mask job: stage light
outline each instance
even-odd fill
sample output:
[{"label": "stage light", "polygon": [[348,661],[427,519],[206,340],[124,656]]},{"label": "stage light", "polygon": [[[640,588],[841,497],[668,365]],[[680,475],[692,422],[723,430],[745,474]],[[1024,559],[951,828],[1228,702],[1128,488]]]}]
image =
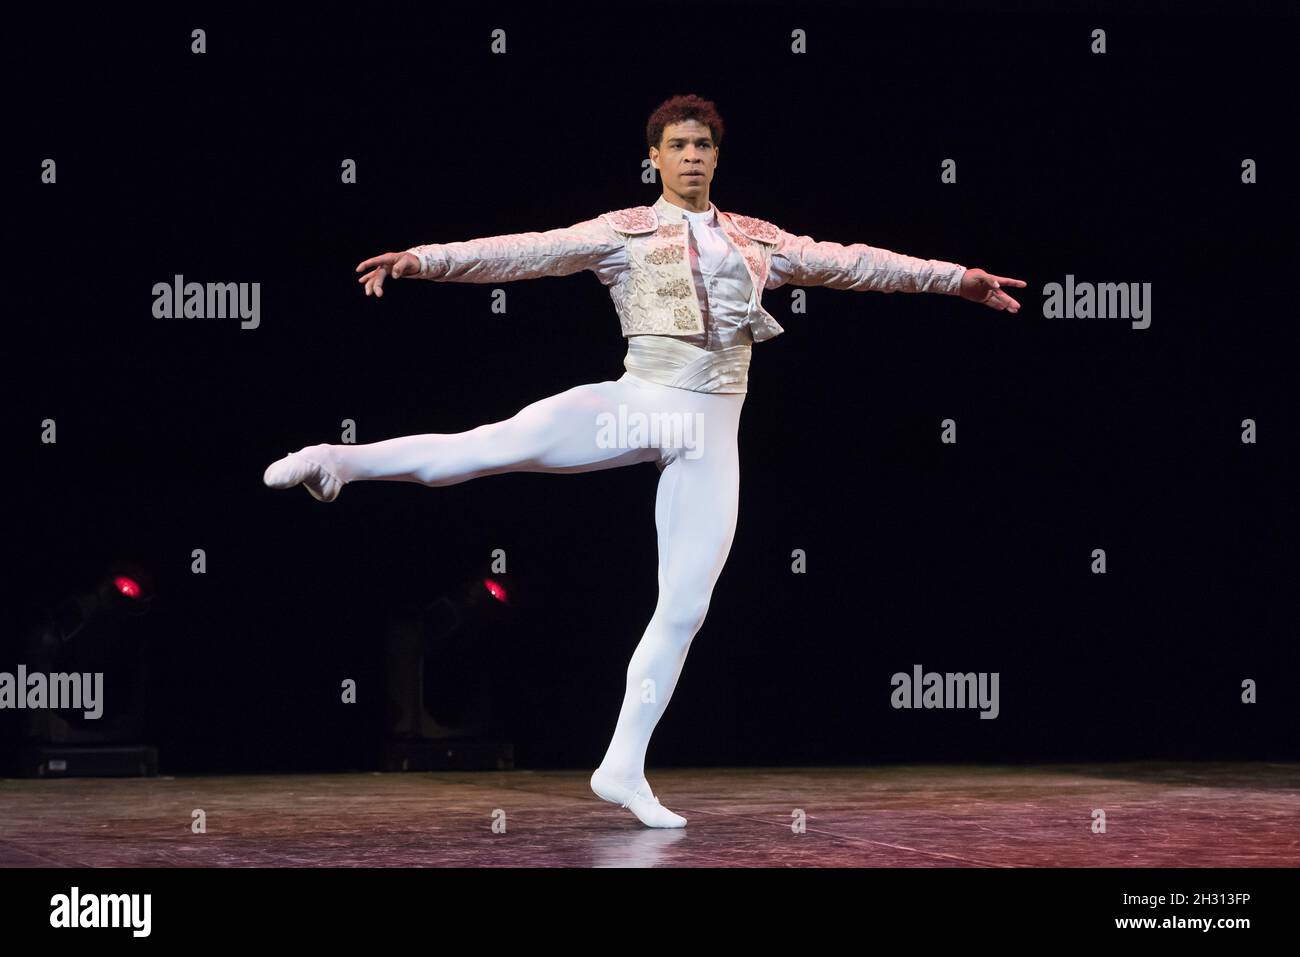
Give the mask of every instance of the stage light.
[{"label": "stage light", "polygon": [[47,706],[24,711],[19,732],[22,743],[17,754],[19,776],[156,775],[157,750],[143,744],[146,675],[143,632],[133,621],[148,613],[153,600],[153,578],[146,569],[133,562],[117,561],[90,587],[67,596],[46,608],[27,634],[20,663],[27,674],[68,682],[79,680],[85,685],[102,681],[102,713],[90,715],[83,709]]},{"label": "stage light", "polygon": [[381,767],[391,771],[451,769],[507,769],[513,767],[513,745],[501,738],[496,726],[492,696],[485,676],[490,672],[492,660],[517,614],[508,603],[508,590],[499,578],[475,577],[463,581],[434,600],[396,612],[390,617],[385,643],[388,737],[381,755]]}]

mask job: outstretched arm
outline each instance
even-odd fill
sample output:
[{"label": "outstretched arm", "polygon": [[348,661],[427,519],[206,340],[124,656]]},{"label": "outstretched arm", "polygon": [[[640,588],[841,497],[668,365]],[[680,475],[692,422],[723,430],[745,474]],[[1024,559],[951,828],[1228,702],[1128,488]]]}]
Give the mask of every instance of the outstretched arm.
[{"label": "outstretched arm", "polygon": [[990,275],[980,270],[941,260],[923,259],[859,243],[847,245],[824,241],[779,230],[777,247],[773,251],[766,289],[773,289],[788,282],[802,286],[825,286],[840,290],[894,292],[922,292],[956,295],[1015,312],[1020,305],[1000,289],[1000,285],[1025,286],[1024,281]]},{"label": "outstretched arm", "polygon": [[[622,237],[600,216],[571,226],[544,231],[501,235],[456,242],[412,246],[403,253],[390,253],[363,261],[356,270],[371,269],[358,280],[365,283],[367,294],[382,295],[383,280],[389,273],[395,278],[420,278],[435,281],[454,281],[480,283],[505,282],[549,276],[565,276],[587,269],[598,270],[614,268],[624,252]],[[610,276],[601,275],[602,282],[608,283]]]}]

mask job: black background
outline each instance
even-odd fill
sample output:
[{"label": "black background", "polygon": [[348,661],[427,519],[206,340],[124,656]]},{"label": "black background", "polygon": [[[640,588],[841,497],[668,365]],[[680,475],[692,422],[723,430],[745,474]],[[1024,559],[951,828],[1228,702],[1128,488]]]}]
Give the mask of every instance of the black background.
[{"label": "black background", "polygon": [[[931,4],[917,9],[755,5],[509,8],[423,4],[342,11],[209,8],[49,19],[11,33],[7,169],[15,250],[6,287],[9,611],[0,671],[22,661],[18,634],[31,615],[129,555],[153,570],[159,595],[145,620],[153,690],[149,729],[167,771],[370,768],[382,725],[380,649],[387,615],[487,570],[491,549],[506,548],[519,625],[466,665],[465,681],[487,680],[523,767],[595,767],[614,726],[628,659],[656,603],[653,466],[575,475],[509,474],[440,489],[390,482],[356,483],[331,505],[261,485],[264,467],[289,450],[338,438],[341,420],[356,419],[359,441],[472,428],[574,385],[619,377],[625,345],[607,290],[590,274],[508,284],[508,316],[489,312],[490,285],[391,282],[383,299],[365,298],[352,270],[362,258],[412,245],[552,228],[655,199],[662,187],[640,182],[646,117],[667,96],[692,91],[715,101],[727,124],[711,195],[717,206],[825,240],[859,242],[1026,279],[1016,317],[948,297],[807,290],[808,314],[791,316],[788,285],[763,299],[787,333],[755,347],[741,432],[741,509],[734,546],[678,688],[651,746],[648,765],[1044,759],[1296,757],[1296,403],[1294,18],[1147,7],[1133,13]],[[1000,672],[1001,716],[890,708],[890,675],[919,663],[927,670]],[[179,272],[190,282],[261,282],[261,322],[152,319],[152,287]],[[1150,329],[1116,319],[1043,319],[1042,287],[1071,273],[1080,281],[1152,283]],[[358,679],[360,704],[339,704],[339,683]],[[1259,704],[1239,703],[1242,679],[1259,681]],[[958,445],[939,444],[940,421],[958,421]],[[1107,29],[1109,53],[1089,53],[1092,28]],[[43,158],[58,160],[58,185],[38,181]],[[508,54],[489,53],[490,31],[507,30]],[[208,574],[190,574],[192,548],[207,550]],[[789,53],[793,28],[808,31],[808,54]],[[1239,182],[1244,157],[1258,161],[1259,183]],[[1258,422],[1258,445],[1240,443],[1242,419]],[[38,441],[44,418],[57,420],[58,444]],[[192,28],[207,30],[207,54],[190,53]],[[808,574],[790,573],[793,548],[807,550]],[[1106,549],[1108,574],[1090,573],[1092,549]],[[339,182],[344,158],[358,162],[358,184]],[[958,183],[939,182],[944,158],[958,161]]]}]

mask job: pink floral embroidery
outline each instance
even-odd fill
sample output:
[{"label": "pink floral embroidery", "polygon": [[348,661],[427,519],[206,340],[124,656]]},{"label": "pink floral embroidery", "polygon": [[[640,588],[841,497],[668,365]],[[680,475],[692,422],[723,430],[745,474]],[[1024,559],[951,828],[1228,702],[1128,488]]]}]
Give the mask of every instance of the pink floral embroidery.
[{"label": "pink floral embroidery", "polygon": [[751,237],[764,242],[774,243],[778,241],[779,231],[777,227],[766,221],[757,218],[732,214],[732,218],[738,227]]},{"label": "pink floral embroidery", "polygon": [[610,212],[605,215],[613,226],[620,231],[627,232],[641,232],[655,229],[658,224],[657,214],[653,208],[648,206],[638,206]]}]

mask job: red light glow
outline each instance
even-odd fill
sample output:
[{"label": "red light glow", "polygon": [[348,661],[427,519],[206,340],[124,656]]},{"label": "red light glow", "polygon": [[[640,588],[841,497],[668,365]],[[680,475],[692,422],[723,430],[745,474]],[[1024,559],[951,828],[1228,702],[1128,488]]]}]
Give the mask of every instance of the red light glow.
[{"label": "red light glow", "polygon": [[131,578],[124,576],[116,576],[113,580],[115,586],[123,596],[135,599],[141,597],[142,590],[139,584]]}]

